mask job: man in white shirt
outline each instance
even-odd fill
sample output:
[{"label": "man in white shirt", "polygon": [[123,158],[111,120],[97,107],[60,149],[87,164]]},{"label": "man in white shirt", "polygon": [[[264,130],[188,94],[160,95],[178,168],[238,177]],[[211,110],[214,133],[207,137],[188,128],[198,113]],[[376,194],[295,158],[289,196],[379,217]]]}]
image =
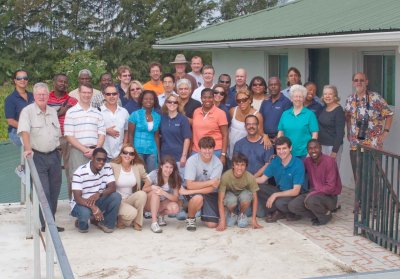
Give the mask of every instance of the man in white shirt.
[{"label": "man in white shirt", "polygon": [[103,117],[106,129],[106,133],[105,140],[103,147],[107,152],[108,160],[116,158],[119,154],[123,144],[128,141],[128,120],[129,114],[126,109],[118,105],[119,94],[117,88],[113,85],[109,85],[104,88],[104,94],[105,103],[100,107],[101,113]]},{"label": "man in white shirt", "polygon": [[192,70],[192,71],[188,73],[188,74],[192,76],[196,79],[197,85],[199,88],[204,82],[201,70],[202,70],[203,65],[202,58],[199,56],[193,56],[191,60],[190,66]]},{"label": "man in white shirt", "polygon": [[213,88],[214,84],[214,79],[215,71],[213,66],[211,65],[205,65],[202,70],[202,74],[204,81],[203,85],[202,85],[195,90],[194,91],[192,95],[192,98],[201,102],[201,91],[206,88]]}]

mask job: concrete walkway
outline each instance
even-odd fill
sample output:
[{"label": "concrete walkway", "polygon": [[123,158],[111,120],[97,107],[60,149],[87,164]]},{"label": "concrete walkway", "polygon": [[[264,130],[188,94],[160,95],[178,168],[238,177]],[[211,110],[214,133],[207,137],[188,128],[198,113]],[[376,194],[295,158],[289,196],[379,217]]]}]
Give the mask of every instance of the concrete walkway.
[{"label": "concrete walkway", "polygon": [[[150,231],[150,221],[146,219],[142,233],[135,231],[131,228],[116,231],[107,235],[92,225],[88,234],[81,234],[73,227],[74,219],[69,214],[69,205],[67,201],[60,201],[57,217],[57,224],[65,227],[66,231],[60,234],[62,241],[76,278],[228,278],[302,278],[346,274],[350,275],[355,272],[376,271],[400,268],[400,257],[361,237],[353,237],[352,232],[352,190],[345,188],[342,197],[342,210],[335,214],[332,224],[322,227],[312,227],[309,220],[294,222],[281,221],[275,224],[267,224],[262,219],[258,221],[265,227],[259,230],[231,228],[224,232],[218,232],[199,225],[197,232],[186,231],[184,222],[167,218],[168,225],[162,234],[155,234]],[[0,245],[2,253],[0,260],[0,278],[32,278],[33,258],[33,240],[25,239],[24,206],[3,204],[0,208]],[[55,265],[56,274],[60,274],[57,265]],[[42,273],[43,279],[45,275],[43,264]],[[42,264],[45,258],[42,253]]]}]

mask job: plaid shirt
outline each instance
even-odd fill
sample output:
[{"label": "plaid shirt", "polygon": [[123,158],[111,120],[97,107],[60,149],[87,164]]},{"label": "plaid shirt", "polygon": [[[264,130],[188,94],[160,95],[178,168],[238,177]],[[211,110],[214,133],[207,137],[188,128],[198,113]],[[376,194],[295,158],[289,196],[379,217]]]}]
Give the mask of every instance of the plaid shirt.
[{"label": "plaid shirt", "polygon": [[134,141],[134,146],[138,153],[145,154],[158,154],[157,147],[154,136],[155,132],[159,129],[161,118],[161,116],[153,109],[151,114],[153,119],[153,127],[149,132],[148,125],[146,119],[146,113],[145,109],[141,108],[141,109],[133,112],[129,117],[128,121],[135,124]]}]

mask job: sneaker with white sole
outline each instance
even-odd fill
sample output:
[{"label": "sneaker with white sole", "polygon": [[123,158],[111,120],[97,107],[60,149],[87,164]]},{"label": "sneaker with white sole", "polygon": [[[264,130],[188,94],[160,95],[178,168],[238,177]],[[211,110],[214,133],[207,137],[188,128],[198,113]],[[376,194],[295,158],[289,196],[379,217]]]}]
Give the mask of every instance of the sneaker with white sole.
[{"label": "sneaker with white sole", "polygon": [[243,213],[241,213],[238,218],[238,223],[237,221],[238,227],[242,228],[246,228],[248,225],[248,220],[247,216]]},{"label": "sneaker with white sole", "polygon": [[155,233],[162,233],[162,230],[157,222],[153,222],[151,225],[151,230]]},{"label": "sneaker with white sole", "polygon": [[237,223],[237,219],[239,217],[235,214],[233,213],[229,213],[228,211],[227,218],[227,225],[228,227],[232,227]]},{"label": "sneaker with white sole", "polygon": [[164,216],[160,215],[158,217],[158,222],[159,226],[166,226],[167,224],[164,218]]},{"label": "sneaker with white sole", "polygon": [[187,218],[186,221],[186,229],[189,231],[196,231],[196,218]]}]

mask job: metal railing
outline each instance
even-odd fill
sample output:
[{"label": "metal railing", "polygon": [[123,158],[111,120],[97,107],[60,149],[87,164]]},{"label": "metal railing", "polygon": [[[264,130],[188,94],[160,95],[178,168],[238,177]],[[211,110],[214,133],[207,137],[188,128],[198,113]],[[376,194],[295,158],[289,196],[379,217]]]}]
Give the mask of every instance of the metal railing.
[{"label": "metal railing", "polygon": [[380,150],[365,146],[359,146],[357,152],[356,184],[355,191],[354,226],[354,235],[361,235],[383,247],[397,254],[400,252],[399,229],[399,217],[400,203],[399,199],[400,187],[400,156],[386,151]]},{"label": "metal railing", "polygon": [[[26,237],[31,239],[33,234],[34,246],[34,278],[41,278],[40,250],[41,226],[39,215],[39,206],[40,206],[46,226],[45,235],[45,239],[43,243],[46,253],[46,278],[54,278],[54,266],[55,262],[54,257],[54,250],[57,257],[59,267],[63,278],[73,279],[74,276],[57,229],[51,210],[41,184],[37,170],[32,157],[30,157],[25,159],[25,192],[26,196],[25,201],[27,207],[26,214]],[[34,223],[31,218],[33,212]],[[31,179],[33,183],[33,187],[31,187]]]}]

